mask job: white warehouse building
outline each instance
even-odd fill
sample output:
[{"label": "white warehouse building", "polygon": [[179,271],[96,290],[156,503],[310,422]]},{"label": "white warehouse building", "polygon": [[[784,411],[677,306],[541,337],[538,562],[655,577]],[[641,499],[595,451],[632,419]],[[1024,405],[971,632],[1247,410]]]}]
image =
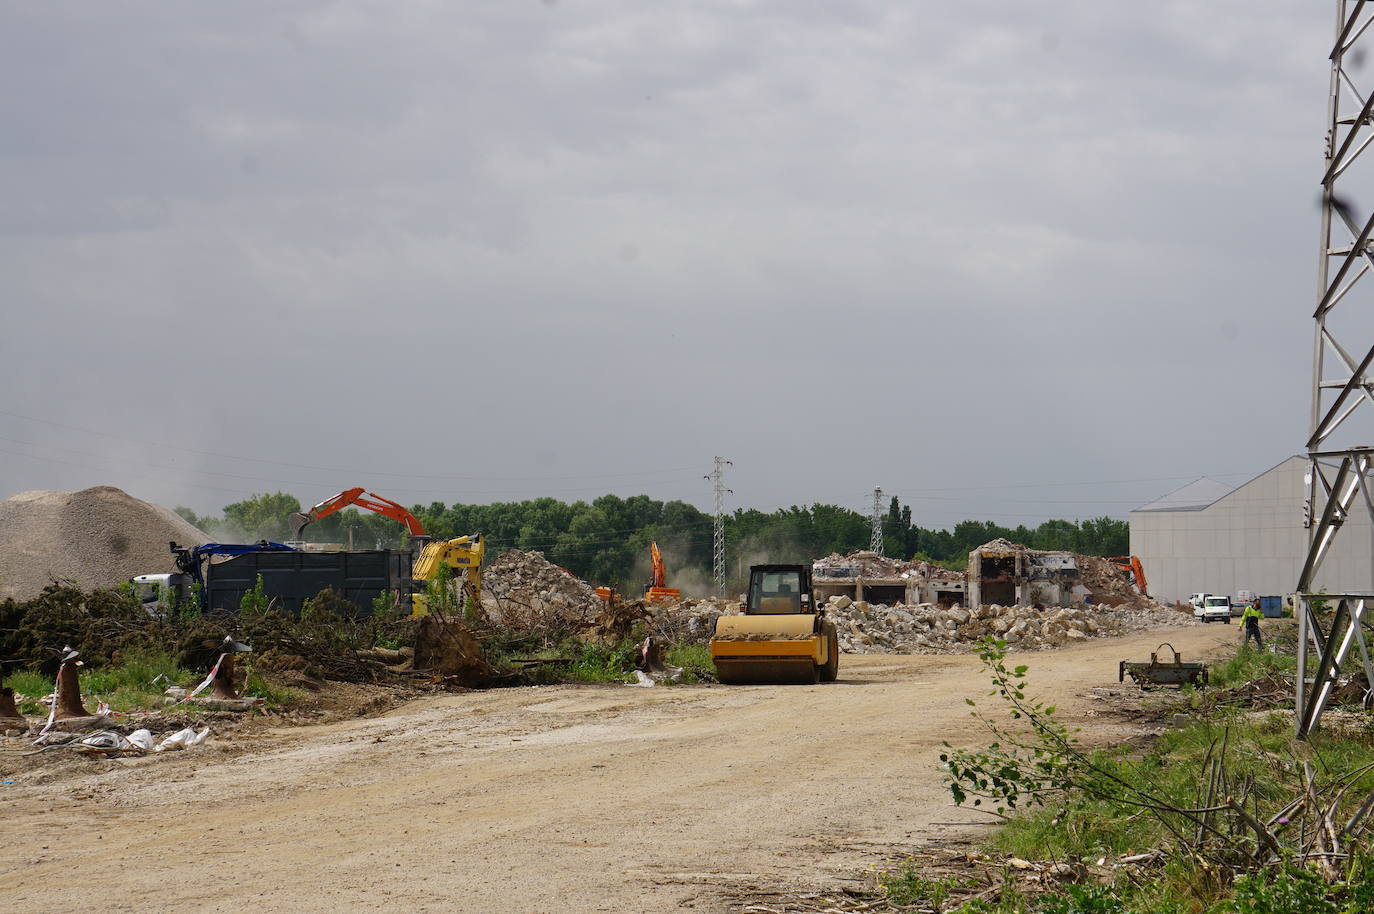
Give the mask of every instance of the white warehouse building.
[{"label": "white warehouse building", "polygon": [[[1205,477],[1129,513],[1130,551],[1141,560],[1152,596],[1163,602],[1186,600],[1194,591],[1233,596],[1243,589],[1259,595],[1285,595],[1294,591],[1307,552],[1308,532],[1304,525],[1305,478],[1309,467],[1306,457],[1293,456],[1236,489]],[[1345,528],[1337,534],[1315,581],[1314,590],[1331,592],[1374,590],[1374,550],[1368,513],[1357,499]]]}]

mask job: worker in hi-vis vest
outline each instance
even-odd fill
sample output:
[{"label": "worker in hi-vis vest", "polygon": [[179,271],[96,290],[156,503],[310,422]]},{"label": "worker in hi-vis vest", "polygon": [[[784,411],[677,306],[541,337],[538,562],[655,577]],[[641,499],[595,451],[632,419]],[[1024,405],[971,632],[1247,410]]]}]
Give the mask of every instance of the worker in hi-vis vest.
[{"label": "worker in hi-vis vest", "polygon": [[1244,637],[1244,643],[1248,644],[1253,636],[1258,649],[1263,650],[1263,643],[1259,623],[1263,616],[1258,599],[1254,599],[1246,608],[1241,616],[1241,620]]}]

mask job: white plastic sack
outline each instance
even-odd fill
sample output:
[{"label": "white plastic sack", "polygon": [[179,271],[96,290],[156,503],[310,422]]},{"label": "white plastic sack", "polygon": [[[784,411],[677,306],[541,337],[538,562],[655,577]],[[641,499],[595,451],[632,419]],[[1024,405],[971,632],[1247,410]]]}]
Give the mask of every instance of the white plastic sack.
[{"label": "white plastic sack", "polygon": [[132,747],[130,741],[118,733],[111,731],[102,731],[80,740],[80,744],[95,750],[110,751],[124,750]]},{"label": "white plastic sack", "polygon": [[127,739],[129,743],[136,747],[146,751],[154,749],[154,738],[151,732],[147,729],[139,729],[128,735]]},{"label": "white plastic sack", "polygon": [[154,751],[158,752],[187,749],[197,746],[206,741],[210,733],[210,729],[208,726],[198,733],[193,729],[188,727],[178,731],[165,738],[155,747]]}]

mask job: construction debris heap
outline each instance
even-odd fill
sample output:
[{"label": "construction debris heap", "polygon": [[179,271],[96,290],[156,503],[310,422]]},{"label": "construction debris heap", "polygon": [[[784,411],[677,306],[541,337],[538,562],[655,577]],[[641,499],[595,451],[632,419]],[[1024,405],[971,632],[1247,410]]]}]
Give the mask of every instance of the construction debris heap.
[{"label": "construction debris heap", "polygon": [[511,550],[494,559],[483,572],[483,609],[493,622],[511,628],[531,631],[578,630],[592,626],[605,605],[592,586],[546,559],[543,553]]},{"label": "construction debris heap", "polygon": [[1075,641],[1192,623],[1191,617],[1161,606],[1142,608],[1099,605],[1056,608],[990,605],[973,608],[936,606],[932,604],[886,606],[834,596],[826,606],[827,616],[836,623],[842,651],[849,653],[950,653],[967,651],[970,644],[990,635],[1002,639],[1019,650],[1035,650],[1061,646]]},{"label": "construction debris heap", "polygon": [[826,600],[826,612],[837,624],[842,650],[855,653],[963,651],[971,643],[991,634],[1023,650],[1053,647],[1083,639],[1190,623],[1192,619],[1137,592],[1118,567],[1105,559],[1060,551],[1033,550],[1000,538],[971,550],[967,574],[920,562],[903,562],[867,552],[828,556],[814,564],[814,581],[819,598]]}]

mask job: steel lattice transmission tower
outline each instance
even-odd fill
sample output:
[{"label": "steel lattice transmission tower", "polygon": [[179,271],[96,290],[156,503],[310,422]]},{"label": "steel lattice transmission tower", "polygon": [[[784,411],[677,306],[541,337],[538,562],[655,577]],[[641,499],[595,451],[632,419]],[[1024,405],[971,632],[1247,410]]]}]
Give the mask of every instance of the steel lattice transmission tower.
[{"label": "steel lattice transmission tower", "polygon": [[881,497],[882,499],[882,487],[875,487],[873,494],[873,505],[870,517],[871,525],[871,537],[870,550],[881,555],[884,547],[883,539]]},{"label": "steel lattice transmission tower", "polygon": [[725,555],[724,510],[725,495],[733,492],[724,486],[724,468],[733,465],[730,461],[716,455],[714,459],[714,471],[703,478],[713,481],[714,495],[713,568],[717,596],[724,596],[725,588]]},{"label": "steel lattice transmission tower", "polygon": [[[1374,340],[1369,328],[1374,309],[1374,280],[1367,280],[1354,295],[1350,294],[1374,267],[1371,235],[1374,231],[1374,213],[1355,212],[1353,202],[1357,197],[1367,204],[1374,200],[1374,171],[1360,157],[1374,141],[1374,84],[1359,66],[1374,44],[1368,33],[1374,14],[1365,1],[1337,0],[1335,38],[1330,55],[1327,129],[1321,187],[1320,243],[1309,435],[1305,525],[1308,529],[1308,552],[1296,586],[1299,641],[1296,686],[1297,735],[1304,739],[1314,730],[1352,646],[1358,648],[1366,681],[1374,689],[1374,672],[1364,632],[1366,609],[1374,600],[1374,555],[1371,559],[1371,591],[1315,594],[1317,575],[1336,538],[1351,531],[1363,515],[1374,525],[1374,447],[1340,443],[1374,439],[1373,409],[1356,410],[1367,401],[1374,404],[1374,385],[1370,375],[1374,345],[1361,357],[1354,356]],[[1363,512],[1354,505],[1357,498],[1364,503]],[[1315,654],[1316,669],[1309,668]]]}]

